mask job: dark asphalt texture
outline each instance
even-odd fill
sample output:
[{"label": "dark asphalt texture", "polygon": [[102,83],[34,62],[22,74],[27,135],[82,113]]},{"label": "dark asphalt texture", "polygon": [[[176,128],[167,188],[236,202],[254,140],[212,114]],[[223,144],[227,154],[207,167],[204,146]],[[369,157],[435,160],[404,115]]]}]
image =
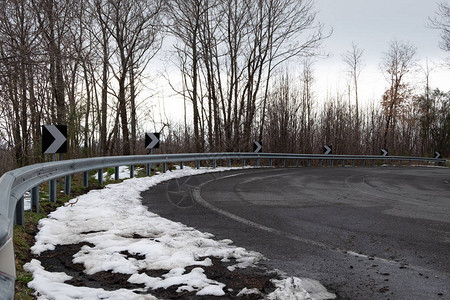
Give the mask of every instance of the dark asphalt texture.
[{"label": "dark asphalt texture", "polygon": [[143,203],[153,212],[167,218],[215,235],[217,239],[232,239],[236,245],[262,253],[268,260],[265,265],[284,272],[289,276],[304,277],[318,280],[331,292],[335,292],[339,299],[450,299],[450,168],[400,167],[342,168],[270,168],[238,170],[187,177],[173,180],[158,185],[143,193]]}]

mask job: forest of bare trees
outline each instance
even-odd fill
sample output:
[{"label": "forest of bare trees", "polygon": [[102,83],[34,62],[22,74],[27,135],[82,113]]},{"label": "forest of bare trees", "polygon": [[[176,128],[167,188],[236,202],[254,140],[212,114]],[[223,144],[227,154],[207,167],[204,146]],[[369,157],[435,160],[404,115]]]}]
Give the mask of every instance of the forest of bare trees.
[{"label": "forest of bare trees", "polygon": [[[419,67],[415,46],[397,39],[388,44],[379,65],[386,80],[386,88],[374,104],[361,105],[359,78],[364,69],[364,50],[354,43],[342,57],[348,72],[348,90],[329,95],[325,101],[318,99],[314,63],[322,45],[330,34],[318,21],[312,0],[88,0],[84,1],[54,0],[9,0],[0,3],[0,172],[44,160],[41,147],[41,125],[63,124],[68,126],[68,158],[114,155],[143,154],[144,124],[153,121],[145,118],[148,114],[139,114],[140,104],[148,93],[144,82],[152,71],[152,59],[164,52],[169,52],[182,80],[168,78],[171,92],[185,101],[183,121],[162,120],[162,152],[251,151],[252,141],[262,141],[265,152],[320,153],[323,145],[333,145],[334,154],[379,154],[381,148],[389,149],[390,154],[432,156],[436,150],[446,157],[450,154],[450,93],[432,88],[428,80],[432,70],[427,66]],[[429,23],[443,34],[441,47],[449,52],[450,6],[443,3]],[[294,60],[301,65],[297,72],[290,72],[289,63]],[[426,79],[422,87],[415,84],[414,76]],[[170,39],[170,43],[164,44],[164,38]]]}]

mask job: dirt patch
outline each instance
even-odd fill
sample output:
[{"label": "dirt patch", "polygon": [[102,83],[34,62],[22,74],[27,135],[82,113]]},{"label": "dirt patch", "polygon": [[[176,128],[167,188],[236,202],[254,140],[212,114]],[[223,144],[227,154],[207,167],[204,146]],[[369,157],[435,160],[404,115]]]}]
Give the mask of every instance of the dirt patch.
[{"label": "dirt patch", "polygon": [[[276,273],[268,272],[264,267],[255,267],[230,271],[227,267],[236,264],[232,261],[228,262],[223,262],[219,259],[214,257],[208,257],[212,260],[212,265],[207,267],[203,266],[190,266],[186,268],[186,273],[197,267],[201,267],[208,278],[222,283],[226,285],[224,289],[225,295],[220,297],[210,296],[196,296],[194,292],[177,292],[178,286],[172,286],[166,289],[154,289],[145,290],[145,286],[141,284],[135,284],[128,282],[129,274],[114,273],[110,271],[98,272],[92,275],[85,274],[83,264],[73,264],[73,256],[84,246],[94,247],[94,245],[87,243],[78,243],[80,244],[63,245],[59,245],[52,251],[45,251],[35,258],[41,261],[42,266],[48,271],[53,272],[64,272],[73,278],[65,283],[75,286],[80,286],[94,288],[102,288],[109,291],[121,289],[140,290],[139,294],[150,294],[159,298],[168,299],[199,299],[203,300],[216,299],[245,299],[252,300],[261,299],[270,292],[274,291],[275,288],[270,279],[279,279]],[[153,277],[161,277],[168,273],[168,270],[144,270],[141,272]],[[257,289],[262,294],[253,294],[238,296],[237,295],[243,288],[252,289]],[[133,258],[140,261],[146,257],[124,251],[120,253],[128,258]],[[203,261],[206,257],[201,258]]]}]

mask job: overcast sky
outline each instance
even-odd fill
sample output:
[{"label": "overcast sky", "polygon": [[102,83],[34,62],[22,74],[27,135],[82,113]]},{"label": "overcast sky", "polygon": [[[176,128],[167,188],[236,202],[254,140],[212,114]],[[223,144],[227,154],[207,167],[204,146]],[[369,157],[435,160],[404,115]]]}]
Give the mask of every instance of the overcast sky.
[{"label": "overcast sky", "polygon": [[[342,61],[342,54],[351,49],[352,42],[358,44],[359,48],[364,49],[364,59],[366,66],[361,75],[361,84],[364,89],[363,93],[365,98],[379,99],[386,84],[379,67],[380,61],[392,40],[407,41],[417,47],[417,58],[423,62],[427,59],[436,65],[442,64],[445,57],[450,55],[439,48],[440,32],[430,28],[429,17],[433,17],[438,7],[438,2],[430,0],[316,0],[317,20],[324,24],[326,29],[333,28],[333,35],[324,42],[323,50],[330,53],[330,57],[326,59],[320,59],[316,64],[318,82],[317,86],[323,93],[323,87],[330,92],[334,92],[341,86],[345,85],[344,73],[345,65]],[[450,72],[436,68],[431,78],[431,85],[446,91],[450,90]]]}]

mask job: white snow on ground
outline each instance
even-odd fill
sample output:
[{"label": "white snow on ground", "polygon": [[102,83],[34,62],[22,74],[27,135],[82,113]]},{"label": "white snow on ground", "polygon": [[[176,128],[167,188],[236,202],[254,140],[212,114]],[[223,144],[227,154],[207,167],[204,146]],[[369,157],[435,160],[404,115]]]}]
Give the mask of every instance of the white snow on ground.
[{"label": "white snow on ground", "polygon": [[[161,182],[180,177],[227,170],[229,168],[203,169],[198,170],[185,167],[183,170],[178,170],[150,177],[130,179],[118,184],[111,184],[100,190],[92,190],[87,194],[77,197],[78,201],[73,206],[61,207],[39,222],[39,230],[31,253],[38,255],[46,250],[54,250],[56,245],[63,245],[87,242],[94,246],[85,245],[74,256],[73,262],[84,264],[86,274],[93,274],[100,271],[110,271],[119,273],[130,274],[129,282],[145,284],[146,289],[166,288],[180,284],[178,291],[194,291],[198,295],[224,295],[225,284],[207,278],[201,266],[211,266],[213,261],[205,257],[212,256],[227,261],[234,258],[237,264],[230,269],[253,266],[264,257],[259,253],[245,250],[244,248],[233,246],[231,240],[213,240],[213,235],[200,232],[185,225],[168,220],[148,211],[141,203],[140,193]],[[34,259],[23,267],[33,274],[33,279],[28,285],[36,291],[37,299],[157,299],[150,295],[141,295],[125,289],[115,291],[73,286],[63,283],[72,278],[64,273],[54,273],[44,270],[39,260]],[[268,299],[328,299],[333,298],[319,283],[319,293],[311,290],[311,280],[290,278],[274,282],[277,288]],[[163,277],[150,277],[141,270],[169,270]],[[139,260],[123,255],[123,250],[133,255],[138,254],[146,258]],[[193,265],[197,266],[187,273],[185,268]],[[255,292],[246,289],[241,294]]]},{"label": "white snow on ground", "polygon": [[304,278],[302,279],[294,277],[292,277],[282,280],[273,280],[273,282],[278,288],[272,293],[268,295],[267,299],[272,300],[279,300],[283,299],[288,300],[319,299],[334,299],[335,295],[328,292],[318,281],[310,279]]}]

